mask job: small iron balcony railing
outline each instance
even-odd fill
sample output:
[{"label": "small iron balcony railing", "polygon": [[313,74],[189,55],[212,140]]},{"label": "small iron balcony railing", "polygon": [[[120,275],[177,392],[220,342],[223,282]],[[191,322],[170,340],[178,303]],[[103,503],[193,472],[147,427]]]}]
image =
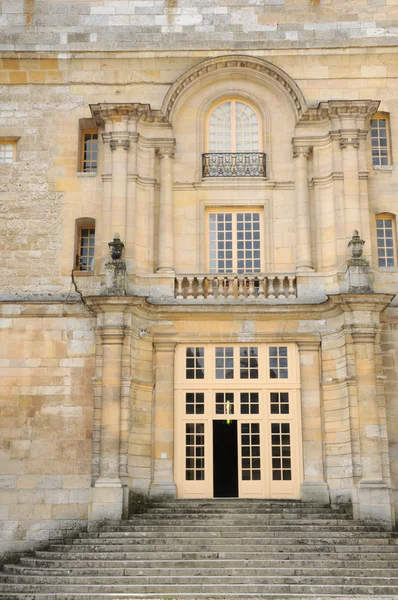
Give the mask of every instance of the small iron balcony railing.
[{"label": "small iron balcony railing", "polygon": [[202,177],[266,177],[266,154],[255,152],[246,152],[242,153],[206,153],[202,155]]}]

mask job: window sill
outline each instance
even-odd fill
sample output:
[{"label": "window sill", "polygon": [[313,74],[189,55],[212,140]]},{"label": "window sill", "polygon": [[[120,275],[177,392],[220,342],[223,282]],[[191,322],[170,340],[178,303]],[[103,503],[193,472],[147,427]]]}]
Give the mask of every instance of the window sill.
[{"label": "window sill", "polygon": [[77,177],[80,178],[95,178],[97,175],[97,171],[93,172],[77,172]]},{"label": "window sill", "polygon": [[373,169],[374,171],[387,172],[391,172],[394,170],[394,166],[392,165],[383,165],[385,166],[379,165],[373,165]]},{"label": "window sill", "polygon": [[73,271],[74,277],[87,277],[94,276],[94,272],[92,271],[83,271],[75,270]]}]

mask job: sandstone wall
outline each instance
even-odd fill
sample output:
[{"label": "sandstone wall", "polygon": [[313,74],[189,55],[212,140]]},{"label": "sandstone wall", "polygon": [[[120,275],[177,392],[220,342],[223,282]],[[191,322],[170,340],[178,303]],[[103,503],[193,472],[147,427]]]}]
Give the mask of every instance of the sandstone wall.
[{"label": "sandstone wall", "polygon": [[391,45],[398,42],[398,8],[392,0],[304,0],[254,0],[249,3],[238,0],[221,0],[216,3],[211,0],[102,0],[95,1],[30,0],[8,0],[1,5],[0,25],[4,28],[1,50],[93,50],[122,48],[126,50],[191,49],[242,49],[294,47],[334,47]]},{"label": "sandstone wall", "polygon": [[87,520],[91,481],[93,410],[93,396],[92,381],[94,362],[94,349],[92,323],[76,305],[32,305],[3,304],[0,325],[0,518],[0,553],[30,550],[39,543],[56,538],[82,527]]}]

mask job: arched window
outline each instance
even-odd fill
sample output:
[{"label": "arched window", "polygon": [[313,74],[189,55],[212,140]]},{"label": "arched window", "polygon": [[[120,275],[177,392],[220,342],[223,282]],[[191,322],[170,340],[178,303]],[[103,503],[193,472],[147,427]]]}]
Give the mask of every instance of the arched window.
[{"label": "arched window", "polygon": [[203,156],[203,177],[266,177],[265,157],[262,146],[260,119],[258,113],[254,107],[242,99],[236,98],[221,101],[210,110],[206,124],[206,152]]},{"label": "arched window", "polygon": [[239,99],[231,99],[217,104],[212,110],[209,117],[208,126],[208,152],[230,152],[234,153],[249,152],[259,152],[259,121],[258,116],[253,107]]}]

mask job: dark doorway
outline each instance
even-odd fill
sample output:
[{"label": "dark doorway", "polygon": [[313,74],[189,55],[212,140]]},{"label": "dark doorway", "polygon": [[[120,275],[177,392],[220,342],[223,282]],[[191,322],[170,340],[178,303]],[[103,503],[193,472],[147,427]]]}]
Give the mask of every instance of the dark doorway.
[{"label": "dark doorway", "polygon": [[214,497],[238,497],[238,456],[237,433],[237,421],[231,420],[228,425],[225,420],[213,420],[213,467]]}]

